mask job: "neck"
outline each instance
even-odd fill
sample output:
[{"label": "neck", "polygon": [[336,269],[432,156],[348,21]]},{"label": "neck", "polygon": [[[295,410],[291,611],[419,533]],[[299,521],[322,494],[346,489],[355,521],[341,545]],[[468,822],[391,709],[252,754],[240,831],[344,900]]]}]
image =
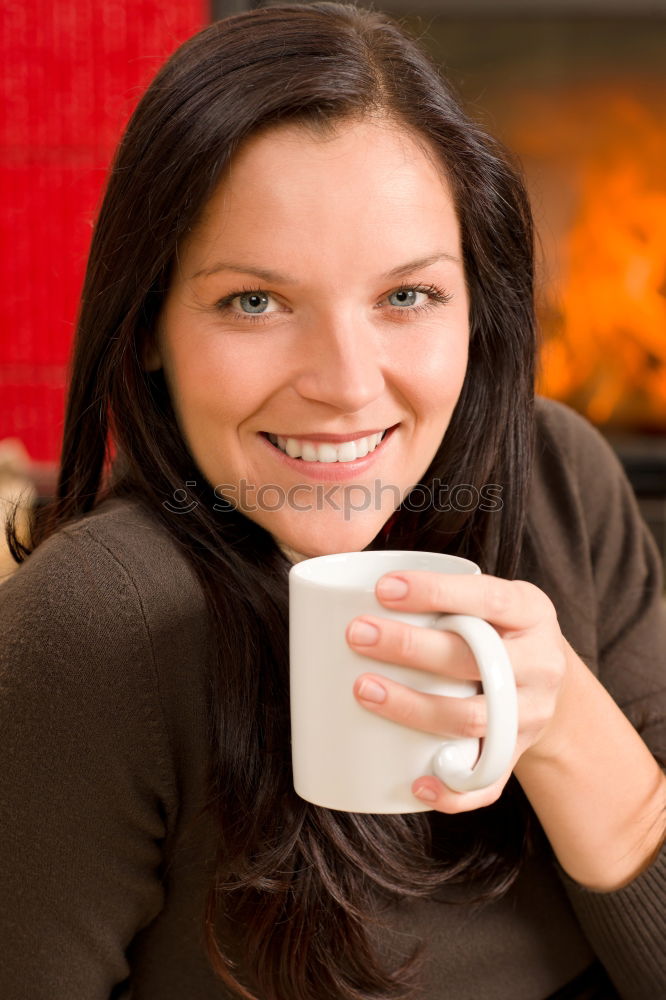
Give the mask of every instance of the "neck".
[{"label": "neck", "polygon": [[277,544],[288,559],[294,564],[308,558],[309,557],[297,552],[278,540]]}]

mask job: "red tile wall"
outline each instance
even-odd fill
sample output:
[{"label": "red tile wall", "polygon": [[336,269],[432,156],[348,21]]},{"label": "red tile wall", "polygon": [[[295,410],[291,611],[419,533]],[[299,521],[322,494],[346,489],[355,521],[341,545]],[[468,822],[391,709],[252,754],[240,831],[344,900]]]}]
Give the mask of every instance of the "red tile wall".
[{"label": "red tile wall", "polygon": [[57,461],[61,444],[66,370],[91,230],[110,158],[134,105],[160,65],[177,46],[209,20],[208,2],[199,0],[5,0],[0,11],[0,268],[2,291],[0,298],[0,438],[19,437],[34,462]]}]

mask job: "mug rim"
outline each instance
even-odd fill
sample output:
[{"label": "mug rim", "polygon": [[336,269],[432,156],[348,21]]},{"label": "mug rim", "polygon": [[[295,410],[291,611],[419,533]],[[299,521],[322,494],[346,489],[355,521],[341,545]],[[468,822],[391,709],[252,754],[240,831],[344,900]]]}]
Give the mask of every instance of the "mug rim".
[{"label": "mug rim", "polygon": [[[461,568],[465,567],[470,574],[480,574],[480,567],[471,560],[451,554],[424,550],[365,550],[326,554],[301,560],[290,568],[289,573],[290,578],[315,587],[330,589],[367,589],[373,592],[375,584],[366,588],[356,580],[338,580],[316,576],[317,570],[332,563],[347,564],[359,563],[371,558],[382,562],[401,557],[415,558],[419,556],[432,557],[443,564],[452,562]],[[398,567],[391,567],[396,571],[418,570],[418,567]]]}]

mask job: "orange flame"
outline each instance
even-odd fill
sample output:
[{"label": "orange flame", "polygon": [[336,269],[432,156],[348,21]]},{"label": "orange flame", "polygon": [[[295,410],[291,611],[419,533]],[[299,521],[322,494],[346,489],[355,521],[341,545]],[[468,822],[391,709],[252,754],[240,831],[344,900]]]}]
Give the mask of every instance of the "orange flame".
[{"label": "orange flame", "polygon": [[[639,430],[666,429],[666,122],[660,124],[646,106],[634,98],[596,93],[586,104],[588,134],[579,153],[577,172],[578,208],[564,242],[562,276],[556,287],[547,291],[543,311],[544,338],[538,392],[567,401],[597,424]],[[561,131],[556,126],[551,139]]]}]

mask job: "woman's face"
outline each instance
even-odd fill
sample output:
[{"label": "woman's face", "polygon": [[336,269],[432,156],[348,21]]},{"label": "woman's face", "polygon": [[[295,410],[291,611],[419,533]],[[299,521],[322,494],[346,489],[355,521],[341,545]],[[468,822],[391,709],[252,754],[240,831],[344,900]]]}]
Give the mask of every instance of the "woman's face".
[{"label": "woman's face", "polygon": [[333,138],[318,138],[297,125],[278,126],[245,142],[201,217],[181,248],[146,367],[163,367],[179,426],[198,465],[215,490],[272,534],[292,558],[361,549],[367,546],[430,464],[446,430],[464,381],[468,352],[468,304],[458,223],[448,185],[441,171],[405,130],[368,121],[342,125]]}]

